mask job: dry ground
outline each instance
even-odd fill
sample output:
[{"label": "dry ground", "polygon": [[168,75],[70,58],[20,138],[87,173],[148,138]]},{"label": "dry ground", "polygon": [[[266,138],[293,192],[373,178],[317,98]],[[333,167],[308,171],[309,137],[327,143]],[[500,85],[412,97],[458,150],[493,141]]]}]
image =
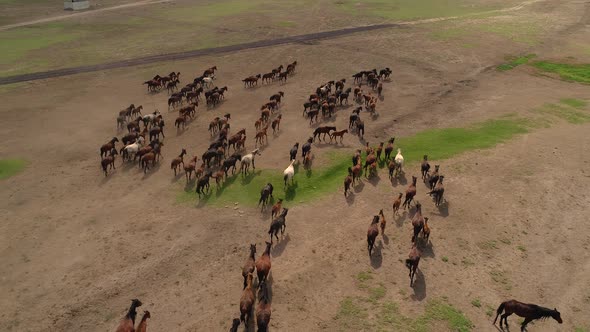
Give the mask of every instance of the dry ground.
[{"label": "dry ground", "polygon": [[[588,3],[548,1],[504,17],[482,18],[485,22],[434,23],[322,41],[313,45],[291,45],[166,64],[74,76],[2,88],[0,156],[25,158],[30,164],[23,173],[3,181],[0,190],[0,256],[1,272],[0,331],[113,330],[132,298],[140,298],[151,313],[150,330],[225,331],[237,314],[242,282],[240,271],[250,243],[256,243],[261,254],[270,217],[249,206],[196,207],[197,202],[177,203],[177,197],[184,187],[184,179],[175,179],[167,165],[183,146],[192,154],[201,154],[210,142],[205,130],[212,117],[231,112],[233,126],[248,128],[248,150],[259,105],[279,89],[285,91],[282,128],[257,161],[259,168],[282,169],[287,165],[287,151],[295,141],[303,141],[312,130],[301,117],[301,104],[316,85],[368,68],[392,66],[395,79],[385,85],[385,97],[377,120],[366,119],[367,140],[374,144],[393,135],[405,136],[431,128],[458,127],[516,112],[526,116],[531,109],[566,98],[588,98],[588,87],[538,75],[527,66],[501,73],[492,69],[508,55],[531,53],[562,60],[572,53],[579,61],[588,61],[589,56],[580,45],[588,45]],[[446,178],[447,205],[439,211],[426,197],[426,187],[418,185],[418,197],[431,220],[432,244],[426,249],[415,289],[409,288],[407,272],[401,261],[406,257],[411,233],[407,214],[394,218],[389,207],[394,194],[405,189],[404,185],[391,186],[383,172],[379,181],[364,181],[349,201],[338,192],[309,203],[292,205],[287,221],[287,234],[272,250],[272,331],[347,330],[336,317],[342,299],[360,294],[355,276],[362,271],[372,271],[373,282],[386,288],[385,299],[396,302],[405,316],[419,316],[428,300],[445,297],[472,320],[475,331],[495,331],[485,309],[511,297],[560,309],[565,324],[548,321],[529,326],[531,331],[571,331],[576,327],[590,327],[589,234],[583,221],[590,201],[588,164],[589,124],[578,125],[556,122],[548,128],[535,129],[493,149],[470,152],[440,163]],[[120,166],[106,179],[99,170],[98,147],[115,134],[115,113],[129,103],[142,104],[146,110],[165,109],[165,93],[147,95],[141,82],[158,73],[181,71],[185,81],[215,63],[220,69],[216,85],[229,87],[227,101],[213,110],[198,109],[198,118],[180,135],[171,126],[176,113],[163,112],[168,125],[162,165],[145,175],[135,167]],[[458,38],[436,38],[437,31],[502,22],[542,22],[542,27],[529,44],[499,33],[479,33]],[[287,83],[244,90],[239,79],[297,59],[299,72]],[[383,207],[389,222],[385,238],[379,237],[377,258],[367,258],[365,236],[372,215]],[[362,146],[355,137],[346,136],[343,152]],[[314,146],[320,164],[332,145]],[[350,110],[344,109],[332,123],[344,127]],[[407,169],[407,175],[418,173],[416,166]],[[480,309],[471,304],[476,298],[483,304]],[[519,320],[511,318],[513,330]],[[434,330],[446,330],[443,323]]]}]

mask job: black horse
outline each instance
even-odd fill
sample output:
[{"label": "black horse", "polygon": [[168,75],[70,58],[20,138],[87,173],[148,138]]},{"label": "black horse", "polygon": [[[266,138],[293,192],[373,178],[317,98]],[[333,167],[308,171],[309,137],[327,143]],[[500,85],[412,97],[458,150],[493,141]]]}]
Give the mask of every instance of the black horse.
[{"label": "black horse", "polygon": [[304,159],[311,150],[312,146],[313,138],[310,137],[307,141],[302,147],[302,158]]},{"label": "black horse", "polygon": [[278,235],[279,230],[281,231],[281,235],[283,235],[286,228],[285,222],[286,220],[285,218],[288,212],[288,208],[284,208],[280,215],[275,219],[271,222],[270,228],[268,232],[271,238],[271,243],[272,241],[273,234],[275,236],[277,240],[279,240]]},{"label": "black horse", "polygon": [[235,166],[237,162],[241,160],[241,155],[239,154],[235,154],[224,160],[222,167],[224,171],[226,177],[229,175],[227,174],[229,169],[232,168],[232,174],[236,173],[235,172]]},{"label": "black horse", "polygon": [[507,318],[514,313],[519,316],[525,318],[521,326],[521,332],[525,330],[527,324],[534,320],[541,319],[546,319],[550,317],[556,320],[560,325],[563,322],[561,318],[560,313],[556,308],[551,309],[532,304],[528,304],[513,300],[509,300],[501,303],[497,310],[497,314],[493,323],[494,325],[498,317],[503,311],[500,321],[500,328],[502,324],[503,319],[507,328],[508,328]]},{"label": "black horse", "polygon": [[199,195],[200,198],[201,194],[201,193],[205,194],[205,188],[206,188],[208,192],[210,186],[209,183],[210,178],[212,175],[212,173],[210,172],[205,173],[202,177],[198,179],[196,189],[196,191]]},{"label": "black horse", "polygon": [[259,207],[262,203],[262,207],[261,211],[265,211],[264,210],[269,201],[272,196],[273,190],[274,189],[271,183],[267,183],[267,184],[261,191],[260,197],[258,205]]},{"label": "black horse", "polygon": [[290,153],[290,161],[293,160],[295,160],[298,152],[299,147],[299,143],[298,142],[291,148]]}]

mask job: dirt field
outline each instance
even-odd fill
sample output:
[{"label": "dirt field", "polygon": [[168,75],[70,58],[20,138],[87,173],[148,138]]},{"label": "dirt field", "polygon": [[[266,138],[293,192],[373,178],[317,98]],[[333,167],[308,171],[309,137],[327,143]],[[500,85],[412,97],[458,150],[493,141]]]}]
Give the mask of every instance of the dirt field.
[{"label": "dirt field", "polygon": [[[409,252],[412,210],[395,217],[390,209],[394,195],[406,189],[407,181],[391,184],[384,169],[376,180],[363,180],[348,200],[339,189],[302,202],[296,199],[284,204],[290,208],[285,236],[272,248],[272,331],[495,331],[492,314],[500,302],[512,298],[560,310],[564,324],[549,320],[529,325],[529,331],[588,331],[590,327],[590,237],[584,222],[589,202],[589,128],[588,85],[565,81],[524,64],[506,72],[494,69],[508,57],[534,53],[538,59],[580,64],[590,63],[588,31],[590,3],[540,0],[510,13],[412,25],[305,44],[295,44],[175,62],[92,73],[1,87],[0,159],[19,158],[28,161],[24,171],[1,181],[0,194],[0,278],[0,331],[113,331],[133,298],[139,298],[151,313],[150,331],[226,331],[239,313],[242,279],[240,273],[251,242],[257,244],[259,256],[264,248],[270,216],[244,203],[200,204],[196,195],[187,203],[184,176],[174,177],[168,163],[182,148],[199,157],[211,143],[206,129],[212,118],[230,112],[232,129],[247,128],[247,151],[253,148],[254,125],[260,105],[279,90],[285,91],[280,134],[269,136],[269,142],[256,162],[257,169],[282,171],[288,164],[288,151],[295,141],[304,142],[315,127],[301,117],[302,104],[318,85],[365,69],[391,67],[394,72],[391,82],[384,83],[384,100],[378,104],[379,118],[362,115],[368,132],[364,138],[374,146],[392,136],[405,137],[436,128],[463,127],[491,119],[530,119],[529,131],[488,149],[469,151],[439,162],[445,178],[445,204],[438,210],[427,196],[427,188],[418,182],[418,198],[432,230],[431,243],[425,247],[415,286],[411,289],[403,261]],[[116,163],[117,170],[105,178],[99,167],[98,147],[117,134],[115,118],[119,110],[131,103],[142,104],[146,111],[161,110],[167,123],[163,161],[146,175],[135,166]],[[178,113],[166,110],[166,93],[147,94],[142,82],[158,74],[181,71],[184,84],[213,64],[219,68],[215,85],[229,87],[226,100],[214,110],[199,106],[197,118],[181,134],[171,126]],[[244,89],[240,79],[297,60],[297,74],[285,83]],[[349,134],[342,145],[314,144],[314,169],[329,165],[329,153],[350,153],[364,144]],[[376,255],[370,260],[366,250],[366,232],[373,215],[383,208],[388,222],[385,235],[378,237]],[[324,122],[344,129],[352,107],[339,109],[334,120]],[[550,108],[566,97],[580,102],[576,108]],[[408,163],[405,177],[420,174],[418,165]],[[510,317],[512,331],[518,330],[519,318]],[[458,315],[470,322],[457,328]]]}]

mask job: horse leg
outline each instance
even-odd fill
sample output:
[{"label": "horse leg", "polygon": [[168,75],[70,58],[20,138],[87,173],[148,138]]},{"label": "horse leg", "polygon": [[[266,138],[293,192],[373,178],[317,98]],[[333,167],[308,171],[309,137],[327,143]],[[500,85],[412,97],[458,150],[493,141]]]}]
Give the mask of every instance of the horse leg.
[{"label": "horse leg", "polygon": [[526,325],[533,320],[530,318],[526,318],[523,322],[521,326],[521,332],[524,332],[526,329]]},{"label": "horse leg", "polygon": [[506,313],[502,315],[501,318],[501,322],[503,318],[506,327],[508,327],[508,323],[507,320],[508,316],[509,316],[513,313]]}]

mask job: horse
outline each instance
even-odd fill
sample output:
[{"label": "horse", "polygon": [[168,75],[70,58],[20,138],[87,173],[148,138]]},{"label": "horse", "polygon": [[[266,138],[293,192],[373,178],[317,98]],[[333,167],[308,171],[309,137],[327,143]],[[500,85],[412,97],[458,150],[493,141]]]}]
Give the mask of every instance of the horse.
[{"label": "horse", "polygon": [[112,147],[110,154],[101,160],[101,166],[105,174],[105,178],[108,174],[108,170],[109,168],[116,169],[115,164],[115,155],[117,155],[118,154],[116,149]]},{"label": "horse", "polygon": [[273,134],[277,134],[275,133],[280,130],[280,123],[282,118],[282,114],[279,114],[276,119],[273,120],[271,124],[271,127],[273,131]]},{"label": "horse", "polygon": [[279,229],[281,231],[281,235],[283,235],[286,228],[285,221],[287,220],[285,219],[289,209],[284,207],[281,213],[277,218],[273,220],[270,226],[268,233],[270,237],[272,243],[273,233],[278,242],[279,239],[278,236]]},{"label": "horse", "polygon": [[256,148],[259,142],[261,145],[264,144],[265,139],[266,139],[266,143],[268,143],[268,139],[267,135],[268,123],[267,125],[257,132],[255,136],[255,146]]},{"label": "horse", "polygon": [[133,299],[130,307],[127,313],[123,318],[119,324],[117,328],[116,332],[131,332],[135,331],[134,326],[136,315],[137,315],[136,308],[141,306],[142,302],[141,301],[137,299]]},{"label": "horse", "polygon": [[282,82],[286,83],[288,75],[288,72],[282,72],[284,73],[279,73],[278,77],[278,81],[281,82]]},{"label": "horse", "polygon": [[413,217],[411,222],[413,227],[413,231],[412,242],[414,243],[417,241],[419,233],[423,230],[425,218],[422,216],[421,205],[418,201],[416,204],[416,212]]},{"label": "horse", "polygon": [[213,159],[217,157],[217,148],[213,148],[208,150],[202,155],[202,159],[205,164],[206,162],[207,167],[210,167],[211,161]]},{"label": "horse", "polygon": [[500,327],[502,327],[502,320],[504,320],[506,328],[508,328],[507,318],[514,313],[519,316],[525,318],[521,325],[521,332],[526,331],[526,325],[532,321],[540,319],[544,320],[550,317],[557,321],[561,325],[563,322],[560,313],[556,308],[551,309],[532,304],[523,303],[515,300],[510,300],[501,303],[496,311],[497,314],[493,322],[494,326],[498,317],[503,311],[500,321]]},{"label": "horse", "polygon": [[174,171],[175,177],[177,174],[177,170],[180,171],[180,165],[184,166],[183,156],[188,152],[183,148],[181,152],[178,157],[174,158],[171,162],[171,169],[175,170]]},{"label": "horse", "polygon": [[224,173],[227,178],[228,174],[227,174],[229,169],[232,168],[232,174],[234,174],[235,173],[236,163],[242,159],[240,158],[242,158],[240,154],[234,153],[234,154],[225,160],[223,161],[222,168]]},{"label": "horse", "polygon": [[430,234],[431,232],[428,222],[429,218],[428,217],[424,217],[424,225],[422,231],[422,236],[426,244],[427,242],[428,244]]},{"label": "horse", "polygon": [[359,118],[358,118],[355,123],[356,123],[357,132],[358,136],[362,139],[364,138],[364,133],[365,131],[364,126],[364,122]]},{"label": "horse", "polygon": [[359,157],[357,164],[351,168],[347,169],[352,173],[353,184],[352,182],[353,186],[354,186],[357,179],[360,179],[361,175],[360,175],[362,168],[360,159]]},{"label": "horse", "polygon": [[392,207],[394,215],[398,215],[397,214],[401,205],[401,199],[403,195],[401,192],[398,195],[398,196],[394,201],[392,205]]},{"label": "horse", "polygon": [[302,156],[305,160],[306,155],[309,153],[310,153],[312,145],[313,140],[310,136],[310,138],[308,138],[307,142],[303,144],[302,149]]},{"label": "horse", "polygon": [[431,196],[434,195],[435,205],[437,207],[441,205],[443,199],[444,189],[443,182],[444,176],[441,175],[438,180],[437,184],[435,185],[434,189],[427,193]]},{"label": "horse", "polygon": [[285,169],[283,173],[284,183],[285,189],[287,186],[288,181],[290,178],[292,185],[294,182],[294,175],[295,171],[293,165],[295,161],[296,160],[291,160],[290,165]]},{"label": "horse", "polygon": [[330,142],[332,142],[333,138],[335,142],[336,140],[337,139],[335,138],[340,137],[340,141],[341,145],[343,142],[343,138],[344,134],[348,133],[348,129],[346,129],[339,131],[335,131],[330,134]]},{"label": "horse", "polygon": [[410,207],[411,202],[416,194],[416,185],[417,177],[413,176],[412,177],[412,184],[409,185],[406,191],[405,195],[405,199],[403,203],[403,207],[409,209]]},{"label": "horse", "polygon": [[261,213],[265,208],[269,201],[272,196],[274,188],[272,184],[271,183],[267,183],[263,188],[261,191],[259,200],[258,205],[259,207],[262,203]]},{"label": "horse", "polygon": [[274,79],[275,75],[274,71],[269,73],[266,73],[262,75],[262,83],[269,82],[269,83]]},{"label": "horse", "polygon": [[297,153],[299,148],[299,144],[297,141],[294,146],[291,148],[289,153],[290,155],[290,161],[295,160],[296,160]]},{"label": "horse", "polygon": [[205,70],[202,76],[207,77],[214,75],[214,74],[217,69],[216,65],[211,67]]},{"label": "horse", "polygon": [[101,159],[109,153],[114,147],[115,149],[115,143],[119,141],[117,137],[113,137],[110,141],[101,146],[100,151]]},{"label": "horse", "polygon": [[321,141],[321,139],[320,135],[324,134],[323,135],[324,140],[325,142],[325,136],[330,134],[331,131],[336,131],[336,127],[330,126],[326,126],[322,127],[319,127],[314,130],[313,135],[313,141],[315,141],[315,138],[318,137],[318,140]]},{"label": "horse", "polygon": [[182,125],[182,130],[184,130],[186,126],[186,124],[187,118],[186,120],[187,115],[184,114],[176,118],[175,123],[176,124],[174,124],[178,131],[179,130]]},{"label": "horse", "polygon": [[255,300],[255,293],[252,285],[253,277],[252,273],[248,273],[247,277],[246,286],[243,290],[242,295],[240,299],[240,321],[245,323],[246,326],[248,326],[250,319]]},{"label": "horse", "polygon": [[428,155],[424,155],[423,157],[423,161],[421,163],[421,169],[422,179],[425,183],[429,173],[430,167],[431,167],[429,163],[428,162]]},{"label": "horse", "polygon": [[125,146],[133,143],[138,139],[139,135],[140,134],[136,132],[132,132],[122,137],[121,141]]},{"label": "horse", "polygon": [[255,264],[258,278],[259,288],[267,278],[271,268],[271,264],[270,251],[272,244],[272,242],[266,242],[266,247],[264,253],[259,257]]},{"label": "horse", "polygon": [[377,160],[381,161],[381,155],[383,150],[384,144],[384,142],[380,142],[379,146],[376,148],[376,152]]},{"label": "horse", "polygon": [[344,196],[347,197],[347,194],[351,187],[351,185],[353,181],[352,175],[352,171],[350,167],[349,167],[348,171],[348,175],[345,177],[344,184]]},{"label": "horse", "polygon": [[144,175],[149,169],[149,164],[151,161],[152,167],[156,164],[155,163],[160,155],[160,148],[165,144],[158,142],[153,142],[149,144],[153,146],[152,151],[149,152],[145,154],[141,157],[139,162],[144,171]]},{"label": "horse", "polygon": [[244,279],[244,283],[243,288],[245,289],[247,285],[247,280],[249,275],[253,273],[254,273],[255,267],[255,261],[256,245],[254,244],[250,244],[250,253],[242,269],[242,275]]},{"label": "horse", "polygon": [[281,102],[282,97],[284,97],[284,93],[283,91],[279,91],[279,92],[273,95],[269,98],[270,101],[274,101],[278,104],[282,103]]},{"label": "horse", "polygon": [[[195,170],[196,168],[197,156],[195,156],[190,160],[188,165],[184,165],[183,168],[185,172],[185,175],[187,183],[189,182],[192,176],[192,174]],[[204,162],[203,164],[203,169],[204,167]],[[198,179],[198,174],[197,177]]]},{"label": "horse", "polygon": [[131,157],[132,156],[136,157],[135,156],[144,143],[144,139],[141,135],[135,142],[126,146],[121,149],[120,153],[121,153],[124,160],[126,159],[130,159]]},{"label": "horse", "polygon": [[212,176],[212,172],[208,171],[210,172],[205,173],[202,177],[198,179],[196,189],[197,194],[198,192],[199,198],[201,195],[201,193],[205,193],[205,187],[208,191],[210,187],[209,182],[209,181]]},{"label": "horse", "polygon": [[255,313],[256,314],[257,330],[259,332],[264,332],[268,331],[268,326],[270,322],[272,310],[268,293],[268,287],[264,281],[258,286],[262,288],[261,295],[259,301],[258,306]]},{"label": "horse", "polygon": [[280,211],[281,211],[282,205],[283,200],[282,199],[278,199],[277,203],[274,204],[271,209],[271,218],[275,218],[274,217],[279,215]]},{"label": "horse", "polygon": [[377,88],[377,92],[379,97],[383,96],[382,95],[383,86],[382,83],[378,83]]},{"label": "horse", "polygon": [[428,176],[427,180],[429,189],[433,190],[439,179],[440,175],[439,176],[439,171],[440,165],[435,165],[435,169],[433,173],[432,174]]},{"label": "horse", "polygon": [[229,331],[230,332],[238,332],[239,324],[240,326],[241,322],[239,318],[234,318],[232,322],[232,326]]},{"label": "horse", "polygon": [[254,149],[251,153],[246,155],[242,157],[241,162],[241,172],[246,173],[248,173],[250,164],[252,164],[252,168],[255,169],[255,165],[254,163],[256,154],[257,155],[261,155],[261,154],[258,149]]},{"label": "horse", "polygon": [[242,80],[243,83],[244,81],[244,86],[253,87],[251,86],[257,85],[258,80],[261,78],[261,74],[256,74],[258,75],[248,77]]},{"label": "horse", "polygon": [[150,141],[157,139],[159,140],[159,139],[160,133],[164,139],[165,138],[164,131],[163,132],[164,124],[163,122],[160,122],[159,126],[154,126],[154,127],[150,129],[149,133]]},{"label": "horse", "polygon": [[409,258],[405,260],[405,264],[409,271],[410,283],[410,287],[413,287],[413,283],[416,271],[418,267],[421,256],[421,253],[417,247],[415,243],[412,246],[412,247],[408,256]]},{"label": "horse", "polygon": [[403,173],[403,169],[404,159],[403,155],[401,154],[401,150],[399,147],[397,150],[397,154],[394,159],[396,166],[397,174]]},{"label": "horse", "polygon": [[373,256],[372,255],[372,251],[374,246],[375,240],[379,233],[378,226],[380,219],[378,215],[374,216],[372,221],[368,229],[367,234],[367,241],[369,257]]}]

